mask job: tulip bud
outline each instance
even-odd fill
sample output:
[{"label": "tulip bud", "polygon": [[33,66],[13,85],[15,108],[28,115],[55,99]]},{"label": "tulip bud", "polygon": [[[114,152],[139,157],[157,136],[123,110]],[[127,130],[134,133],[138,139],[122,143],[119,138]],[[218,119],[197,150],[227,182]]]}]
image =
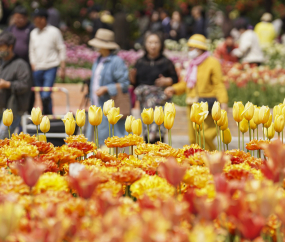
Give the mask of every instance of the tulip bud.
[{"label": "tulip bud", "polygon": [[254,107],[252,103],[251,102],[247,102],[244,109],[243,115],[245,119],[249,121],[253,118],[254,114]]},{"label": "tulip bud", "polygon": [[208,111],[208,102],[201,102],[200,105],[203,111],[203,112]]},{"label": "tulip bud", "polygon": [[65,130],[66,134],[70,136],[74,134],[76,125],[76,123],[74,119],[66,118],[68,119],[63,119],[63,121],[65,125]]},{"label": "tulip bud", "polygon": [[176,111],[174,103],[170,103],[166,102],[164,109],[164,112],[165,114],[169,111],[174,113],[174,117],[176,115]]},{"label": "tulip bud", "polygon": [[108,113],[113,106],[114,108],[115,103],[114,105],[114,100],[110,99],[111,100],[106,101],[103,106],[103,112],[106,117],[108,114]]},{"label": "tulip bud", "polygon": [[255,107],[253,120],[256,125],[259,125],[261,123],[259,118],[260,108],[261,107]]},{"label": "tulip bud", "polygon": [[154,117],[154,112],[152,108],[148,108],[150,109],[144,109],[142,113],[141,114],[142,120],[144,124],[149,125],[153,123]]},{"label": "tulip bud", "polygon": [[12,122],[13,124],[13,113],[11,109],[6,109],[3,113],[3,115],[2,120],[4,125],[8,127],[11,126]]},{"label": "tulip bud", "polygon": [[127,116],[125,123],[125,130],[129,133],[133,132],[132,131],[132,122],[136,119],[131,115],[129,116]]},{"label": "tulip bud", "polygon": [[123,116],[124,115],[120,114],[120,108],[118,108],[112,107],[109,111],[107,117],[110,124],[115,125]]},{"label": "tulip bud", "polygon": [[269,128],[272,122],[272,116],[270,113],[268,121],[264,124],[265,129],[266,128]]},{"label": "tulip bud", "polygon": [[196,123],[196,116],[199,120],[199,116],[198,116],[200,112],[201,114],[202,110],[199,103],[193,103],[193,105],[191,107],[190,115],[190,119],[191,121]]},{"label": "tulip bud", "polygon": [[222,126],[219,128],[224,131],[225,130],[228,128],[228,118],[226,114],[226,120]]},{"label": "tulip bud", "polygon": [[79,127],[83,127],[85,124],[86,117],[85,110],[77,110],[76,115],[76,122]]},{"label": "tulip bud", "polygon": [[37,108],[33,108],[31,112],[31,118],[30,118],[35,125],[40,125],[40,124],[42,120],[42,112],[40,108],[38,106]]},{"label": "tulip bud", "polygon": [[44,116],[42,120],[40,125],[40,129],[44,134],[47,133],[50,129],[50,121],[48,117],[46,116]]},{"label": "tulip bud", "polygon": [[216,101],[215,100],[212,110],[212,118],[215,119],[213,120],[217,122],[220,118],[221,116],[221,112],[220,103]]},{"label": "tulip bud", "polygon": [[285,124],[285,120],[283,115],[276,115],[275,119],[274,126],[275,131],[279,133],[283,131]]},{"label": "tulip bud", "polygon": [[243,120],[243,116],[244,106],[242,103],[243,102],[234,102],[233,111],[233,117],[236,122],[241,122]]},{"label": "tulip bud", "polygon": [[155,108],[154,115],[154,119],[155,123],[159,126],[163,123],[164,119],[164,115],[163,108],[161,106],[159,107],[156,106]]},{"label": "tulip bud", "polygon": [[268,122],[270,115],[270,110],[267,106],[263,106],[260,108],[259,115],[259,119],[260,123],[264,124]]},{"label": "tulip bud", "polygon": [[68,112],[64,117],[63,121],[64,123],[66,119],[74,119],[73,113],[72,112]]},{"label": "tulip bud", "polygon": [[258,127],[257,126],[254,121],[254,119],[251,119],[250,122],[250,127],[253,131],[254,130]]},{"label": "tulip bud", "polygon": [[231,142],[232,138],[231,133],[229,128],[225,129],[227,130],[221,131],[222,142],[225,144],[229,144]]},{"label": "tulip bud", "polygon": [[173,112],[167,111],[164,117],[164,127],[169,130],[173,127],[175,116]]},{"label": "tulip bud", "polygon": [[88,113],[88,117],[89,123],[93,126],[99,126],[101,123],[102,122],[103,114],[101,107],[97,107],[96,105],[93,105],[89,107]]},{"label": "tulip bud", "polygon": [[273,115],[274,121],[277,115],[281,115],[282,113],[282,108],[284,108],[280,105],[276,105],[275,107],[274,105],[273,111]]},{"label": "tulip bud", "polygon": [[221,118],[217,121],[217,125],[221,127],[222,126],[225,124],[227,117],[227,112],[225,110],[221,110]]},{"label": "tulip bud", "polygon": [[245,119],[243,119],[240,123],[240,130],[242,133],[246,133],[247,132],[249,128],[248,121]]},{"label": "tulip bud", "polygon": [[142,124],[141,119],[137,119],[133,121],[132,124],[132,130],[133,134],[140,136],[142,132]]},{"label": "tulip bud", "polygon": [[274,136],[275,134],[274,123],[272,122],[269,128],[265,129],[264,128],[264,132],[268,139],[271,140]]}]

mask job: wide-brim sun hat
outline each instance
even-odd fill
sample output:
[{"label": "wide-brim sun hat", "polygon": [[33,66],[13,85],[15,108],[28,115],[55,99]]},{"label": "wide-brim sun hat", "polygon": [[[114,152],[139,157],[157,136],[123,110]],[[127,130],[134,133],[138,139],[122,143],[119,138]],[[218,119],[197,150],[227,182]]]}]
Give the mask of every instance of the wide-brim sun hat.
[{"label": "wide-brim sun hat", "polygon": [[192,35],[189,39],[187,43],[189,47],[197,48],[202,50],[206,50],[208,49],[205,36],[204,36],[200,34],[196,34]]},{"label": "wide-brim sun hat", "polygon": [[272,20],[272,14],[268,13],[264,13],[261,18],[261,21],[271,22]]},{"label": "wide-brim sun hat", "polygon": [[119,46],[115,41],[115,36],[113,31],[106,29],[101,29],[103,28],[99,29],[98,29],[96,33],[95,38],[91,39],[88,43],[89,45],[97,48],[108,49],[118,49],[119,47]]}]

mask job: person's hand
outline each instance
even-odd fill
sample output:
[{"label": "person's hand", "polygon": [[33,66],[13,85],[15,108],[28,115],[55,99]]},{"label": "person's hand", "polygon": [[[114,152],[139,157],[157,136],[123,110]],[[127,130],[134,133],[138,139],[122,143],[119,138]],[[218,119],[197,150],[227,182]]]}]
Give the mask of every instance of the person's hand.
[{"label": "person's hand", "polygon": [[33,64],[31,64],[31,67],[32,71],[35,71],[35,65]]},{"label": "person's hand", "polygon": [[65,68],[61,68],[59,72],[59,76],[64,83],[65,80]]},{"label": "person's hand", "polygon": [[134,68],[134,69],[129,70],[129,78],[132,85],[133,83],[133,86],[136,82],[136,79],[137,69]]},{"label": "person's hand", "polygon": [[9,89],[11,85],[12,84],[8,81],[3,80],[5,79],[0,79],[0,89]]},{"label": "person's hand", "polygon": [[168,97],[172,97],[175,93],[175,89],[171,86],[167,87],[164,91],[164,92]]},{"label": "person's hand", "polygon": [[160,74],[158,79],[155,80],[155,85],[159,87],[166,87],[172,85],[172,80],[171,78],[167,78]]},{"label": "person's hand", "polygon": [[105,86],[100,87],[96,92],[96,95],[99,97],[103,95],[107,92],[108,92],[108,88]]}]

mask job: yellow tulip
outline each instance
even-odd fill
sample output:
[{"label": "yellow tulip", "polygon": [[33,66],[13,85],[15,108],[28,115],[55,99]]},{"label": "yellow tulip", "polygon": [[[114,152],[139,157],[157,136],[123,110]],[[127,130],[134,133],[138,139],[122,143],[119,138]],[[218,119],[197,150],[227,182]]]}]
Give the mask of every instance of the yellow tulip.
[{"label": "yellow tulip", "polygon": [[124,115],[120,114],[120,108],[118,108],[112,107],[109,111],[107,117],[110,124],[115,125],[123,116]]},{"label": "yellow tulip", "polygon": [[232,138],[231,133],[229,128],[225,129],[227,130],[221,131],[222,142],[225,144],[229,144],[231,142]]},{"label": "yellow tulip", "polygon": [[193,103],[193,105],[191,107],[190,116],[190,120],[193,122],[197,123],[196,121],[197,117],[199,120],[200,116],[199,118],[199,113],[203,112],[203,111],[199,103]]},{"label": "yellow tulip", "polygon": [[203,111],[203,112],[208,111],[208,102],[201,102],[200,105]]},{"label": "yellow tulip", "polygon": [[44,134],[47,133],[50,129],[50,121],[48,117],[46,116],[44,116],[42,120],[40,125],[40,129]]},{"label": "yellow tulip", "polygon": [[283,131],[284,129],[285,124],[285,120],[283,115],[276,115],[275,119],[274,126],[275,131],[279,133]]},{"label": "yellow tulip", "polygon": [[140,136],[142,132],[142,124],[141,119],[137,119],[133,121],[132,124],[132,130],[133,134]]},{"label": "yellow tulip", "polygon": [[281,115],[282,113],[282,108],[284,108],[280,105],[276,105],[275,107],[274,105],[273,111],[273,115],[274,121],[277,115]]},{"label": "yellow tulip", "polygon": [[164,117],[164,127],[169,130],[173,127],[175,116],[175,114],[173,112],[169,111],[167,111]]},{"label": "yellow tulip", "polygon": [[47,139],[45,135],[39,135],[39,141],[42,141],[47,142]]},{"label": "yellow tulip", "polygon": [[76,121],[72,118],[73,119],[68,118],[63,120],[65,125],[65,130],[66,134],[70,136],[74,134],[76,125]]},{"label": "yellow tulip", "polygon": [[212,110],[212,119],[213,117],[214,121],[218,121],[221,117],[221,112],[220,103],[216,101],[215,100]]},{"label": "yellow tulip", "polygon": [[243,116],[244,106],[242,103],[243,102],[234,102],[233,111],[233,117],[236,122],[241,122],[243,120]]},{"label": "yellow tulip", "polygon": [[244,109],[243,115],[245,119],[249,121],[253,118],[254,114],[254,107],[252,103],[251,102],[247,102]]},{"label": "yellow tulip", "polygon": [[197,125],[196,123],[192,122],[194,130],[199,131],[199,128],[201,132],[202,130],[202,125]]},{"label": "yellow tulip", "polygon": [[250,127],[253,131],[254,130],[258,127],[257,126],[254,121],[254,119],[251,119],[250,122]]},{"label": "yellow tulip", "polygon": [[109,110],[115,106],[114,100],[110,99],[111,100],[106,101],[103,106],[103,112],[105,116],[107,116],[109,111],[111,111]]},{"label": "yellow tulip", "polygon": [[31,118],[30,118],[35,125],[40,125],[40,124],[42,120],[42,112],[40,108],[38,106],[37,108],[33,108],[31,112]]},{"label": "yellow tulip", "polygon": [[261,123],[260,120],[259,115],[260,111],[260,107],[256,107],[254,111],[254,115],[253,120],[256,125],[259,125]]},{"label": "yellow tulip", "polygon": [[72,112],[68,112],[64,117],[63,121],[65,124],[65,120],[68,119],[74,119],[73,113]]},{"label": "yellow tulip", "polygon": [[173,112],[175,117],[176,114],[176,111],[174,103],[170,103],[166,102],[164,109],[164,112],[165,114],[169,111]]},{"label": "yellow tulip", "polygon": [[83,127],[85,124],[86,117],[85,110],[81,109],[83,110],[77,110],[76,115],[76,122],[79,127]]},{"label": "yellow tulip", "polygon": [[89,123],[93,126],[99,126],[101,123],[102,122],[103,114],[101,107],[97,107],[96,105],[93,105],[89,107],[88,113],[88,117]]},{"label": "yellow tulip", "polygon": [[142,113],[141,114],[142,120],[144,124],[149,125],[153,123],[154,117],[154,112],[152,108],[148,108],[150,109],[144,109]]},{"label": "yellow tulip", "polygon": [[243,119],[240,123],[240,130],[242,133],[246,133],[247,132],[249,128],[248,121],[245,119]]},{"label": "yellow tulip", "polygon": [[264,124],[265,129],[266,128],[269,128],[272,122],[272,116],[270,113],[268,121]]},{"label": "yellow tulip", "polygon": [[267,106],[263,106],[260,108],[259,115],[259,119],[260,123],[264,124],[268,122],[270,115],[270,110]]},{"label": "yellow tulip", "polygon": [[156,105],[154,113],[154,119],[155,123],[159,126],[163,123],[164,119],[164,115],[163,108],[161,106],[157,107]]},{"label": "yellow tulip", "polygon": [[222,126],[225,124],[227,117],[227,112],[225,110],[221,110],[221,118],[217,121],[217,125],[221,127]]},{"label": "yellow tulip", "polygon": [[268,129],[264,129],[264,132],[268,139],[270,140],[274,137],[275,133],[274,124],[273,121]]},{"label": "yellow tulip", "polygon": [[125,130],[129,133],[133,132],[132,131],[132,122],[136,119],[131,115],[129,116],[127,116],[125,123]]},{"label": "yellow tulip", "polygon": [[228,118],[226,115],[226,122],[225,120],[224,124],[219,128],[224,131],[225,130],[228,128]]},{"label": "yellow tulip", "polygon": [[11,126],[12,122],[13,124],[13,113],[11,109],[6,109],[3,113],[3,115],[2,120],[4,125],[8,127]]}]

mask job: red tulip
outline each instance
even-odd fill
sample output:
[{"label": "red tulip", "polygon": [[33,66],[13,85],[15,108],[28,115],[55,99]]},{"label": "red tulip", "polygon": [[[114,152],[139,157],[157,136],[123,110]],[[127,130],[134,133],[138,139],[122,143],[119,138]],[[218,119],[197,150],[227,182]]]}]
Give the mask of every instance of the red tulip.
[{"label": "red tulip", "polygon": [[197,214],[197,210],[195,206],[194,202],[196,198],[197,197],[194,189],[192,188],[190,188],[184,195],[184,199],[189,205],[188,209],[189,213],[196,214]]},{"label": "red tulip", "polygon": [[206,160],[210,170],[211,174],[216,175],[221,174],[223,171],[224,167],[227,162],[230,162],[230,156],[227,155],[223,153],[217,153],[210,155],[206,154],[207,159]]},{"label": "red tulip", "polygon": [[18,163],[16,164],[16,168],[18,171],[19,176],[21,176],[24,181],[30,188],[34,186],[37,182],[39,178],[46,168],[45,165],[41,164],[36,164],[33,160],[32,158],[27,158],[24,163]]},{"label": "red tulip", "polygon": [[229,190],[229,183],[228,183],[224,174],[219,174],[221,175],[215,175],[214,178],[214,182],[217,193],[218,192],[226,194]]},{"label": "red tulip", "polygon": [[243,238],[251,240],[253,240],[260,236],[261,231],[263,227],[264,227],[266,223],[265,219],[261,216],[247,212],[245,212],[240,216],[239,221],[239,230],[240,230],[243,237]]},{"label": "red tulip", "polygon": [[182,180],[187,169],[187,167],[179,165],[176,160],[175,158],[171,157],[165,163],[161,163],[159,167],[158,168],[158,173],[164,178],[171,184],[174,186],[178,186]]}]

